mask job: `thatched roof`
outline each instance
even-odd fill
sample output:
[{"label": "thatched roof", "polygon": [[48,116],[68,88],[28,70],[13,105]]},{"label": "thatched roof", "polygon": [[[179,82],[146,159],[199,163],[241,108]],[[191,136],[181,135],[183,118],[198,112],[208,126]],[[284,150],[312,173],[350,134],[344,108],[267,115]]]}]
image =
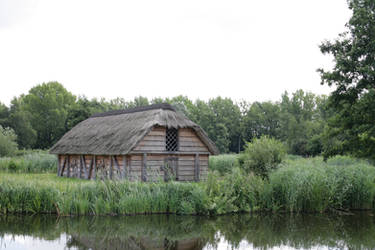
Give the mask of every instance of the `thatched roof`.
[{"label": "thatched roof", "polygon": [[148,106],[116,111],[112,111],[94,115],[78,124],[69,131],[51,148],[50,153],[55,154],[83,154],[106,155],[124,155],[129,153],[155,126],[161,126],[171,128],[192,128],[207,147],[212,154],[219,154],[215,145],[201,128],[181,113],[176,111],[170,104],[158,104]]}]

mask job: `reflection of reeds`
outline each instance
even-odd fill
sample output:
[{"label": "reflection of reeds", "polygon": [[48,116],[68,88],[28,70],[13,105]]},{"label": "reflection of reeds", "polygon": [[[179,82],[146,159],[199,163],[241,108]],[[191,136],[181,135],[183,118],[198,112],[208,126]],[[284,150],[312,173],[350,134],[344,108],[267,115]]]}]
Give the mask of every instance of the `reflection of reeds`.
[{"label": "reflection of reeds", "polygon": [[255,247],[262,249],[287,245],[291,247],[308,249],[313,247],[326,246],[334,248],[351,249],[373,249],[375,245],[375,222],[368,214],[361,213],[351,216],[345,216],[313,214],[302,214],[298,215],[284,214],[280,215],[274,214],[240,214],[212,217],[161,215],[91,217],[86,216],[76,217],[61,217],[57,219],[53,216],[0,216],[0,236],[5,234],[31,236],[46,240],[58,239],[62,233],[67,234],[71,240],[67,243],[71,246],[81,246],[94,249],[121,249],[125,246],[133,247],[146,246],[151,243],[169,249],[183,242],[193,244],[199,249],[206,245],[215,247],[221,237],[235,248],[244,240]]}]

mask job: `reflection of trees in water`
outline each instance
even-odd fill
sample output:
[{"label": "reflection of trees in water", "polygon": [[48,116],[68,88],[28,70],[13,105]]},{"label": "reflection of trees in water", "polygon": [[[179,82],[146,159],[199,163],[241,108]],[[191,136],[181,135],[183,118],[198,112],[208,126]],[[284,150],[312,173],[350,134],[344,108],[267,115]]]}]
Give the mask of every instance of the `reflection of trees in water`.
[{"label": "reflection of trees in water", "polygon": [[286,245],[296,248],[310,248],[314,246],[321,246],[349,248],[375,248],[375,218],[365,214],[357,214],[353,216],[303,215],[297,215],[281,214],[277,215],[263,214],[250,215],[246,214],[239,214],[211,218],[192,216],[160,215],[109,217],[89,217],[57,218],[50,216],[0,216],[0,236],[6,234],[31,236],[46,240],[58,239],[63,232],[69,236],[67,247],[76,247],[80,249],[195,249],[201,249],[207,245],[216,248],[221,236],[234,247],[238,247],[241,241],[245,240],[257,248],[264,249],[277,246]]}]

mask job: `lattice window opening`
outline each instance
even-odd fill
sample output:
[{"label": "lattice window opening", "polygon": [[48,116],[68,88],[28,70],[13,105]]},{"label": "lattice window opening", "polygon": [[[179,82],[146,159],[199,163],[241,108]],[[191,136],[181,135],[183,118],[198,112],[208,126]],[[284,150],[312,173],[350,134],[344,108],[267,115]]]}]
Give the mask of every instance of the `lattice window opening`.
[{"label": "lattice window opening", "polygon": [[167,128],[166,133],[166,150],[169,151],[178,151],[178,130],[174,128]]}]

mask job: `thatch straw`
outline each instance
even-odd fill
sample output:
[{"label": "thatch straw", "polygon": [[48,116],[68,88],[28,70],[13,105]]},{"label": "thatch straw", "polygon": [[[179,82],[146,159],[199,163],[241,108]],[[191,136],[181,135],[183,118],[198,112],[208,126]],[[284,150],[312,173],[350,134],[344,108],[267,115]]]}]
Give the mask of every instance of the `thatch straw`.
[{"label": "thatch straw", "polygon": [[207,147],[212,154],[219,154],[215,145],[209,138],[205,132],[196,124],[184,116],[182,113],[176,112],[172,106],[168,104],[158,104],[149,106],[132,109],[116,111],[112,111],[100,114],[96,114],[78,124],[69,131],[51,148],[50,153],[55,154],[82,154],[105,155],[124,155],[129,153],[143,138],[154,126],[161,126],[171,128],[192,128]]}]

